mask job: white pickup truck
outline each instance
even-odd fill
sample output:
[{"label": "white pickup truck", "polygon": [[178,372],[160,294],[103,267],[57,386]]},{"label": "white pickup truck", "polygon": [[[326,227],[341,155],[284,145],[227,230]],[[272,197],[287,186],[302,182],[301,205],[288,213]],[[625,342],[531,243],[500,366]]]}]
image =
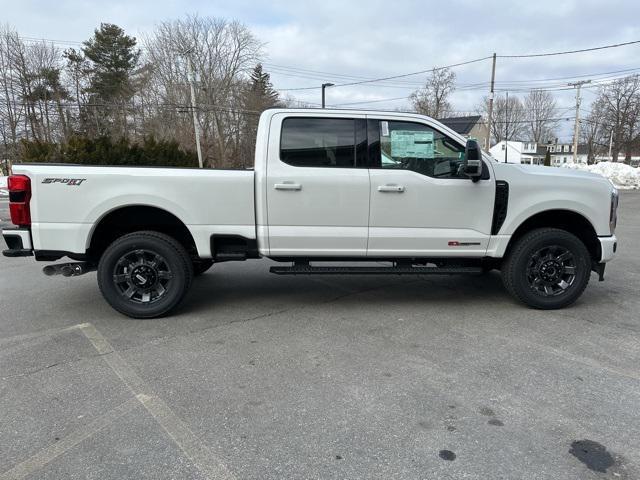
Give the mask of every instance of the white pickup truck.
[{"label": "white pickup truck", "polygon": [[96,270],[99,287],[106,301],[119,312],[135,318],[159,317],[173,310],[182,300],[194,277],[215,263],[266,257],[286,264],[270,267],[275,274],[478,274],[499,268],[507,290],[523,303],[542,310],[570,306],[584,291],[593,270],[603,279],[605,262],[613,258],[617,245],[615,231],[618,194],[609,181],[597,175],[565,169],[501,163],[481,152],[476,141],[467,140],[433,119],[421,115],[367,111],[271,109],[263,113],[259,122],[254,170],[214,170],[33,164],[15,165],[9,181],[11,219],[17,228],[3,231],[9,257],[34,255],[38,261],[54,261],[66,256],[75,262],[45,266],[45,273],[73,276]]}]

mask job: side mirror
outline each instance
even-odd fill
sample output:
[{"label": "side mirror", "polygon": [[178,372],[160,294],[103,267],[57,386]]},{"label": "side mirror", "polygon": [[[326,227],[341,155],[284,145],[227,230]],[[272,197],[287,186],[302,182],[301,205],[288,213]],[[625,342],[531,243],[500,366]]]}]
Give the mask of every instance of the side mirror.
[{"label": "side mirror", "polygon": [[481,149],[477,141],[469,138],[466,143],[464,160],[462,172],[467,176],[471,178],[474,182],[479,180],[483,171],[483,165]]}]

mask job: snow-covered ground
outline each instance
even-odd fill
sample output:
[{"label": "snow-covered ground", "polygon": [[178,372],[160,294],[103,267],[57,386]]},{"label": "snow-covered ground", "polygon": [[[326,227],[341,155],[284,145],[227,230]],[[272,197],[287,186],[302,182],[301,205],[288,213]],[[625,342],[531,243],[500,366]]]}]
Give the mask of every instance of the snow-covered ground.
[{"label": "snow-covered ground", "polygon": [[640,168],[630,166],[624,163],[608,162],[601,162],[593,165],[579,164],[563,164],[563,167],[581,170],[599,174],[610,179],[617,188],[622,189],[640,189]]},{"label": "snow-covered ground", "polygon": [[4,176],[0,176],[0,197],[3,197],[8,196],[7,183],[7,178],[9,177]]}]

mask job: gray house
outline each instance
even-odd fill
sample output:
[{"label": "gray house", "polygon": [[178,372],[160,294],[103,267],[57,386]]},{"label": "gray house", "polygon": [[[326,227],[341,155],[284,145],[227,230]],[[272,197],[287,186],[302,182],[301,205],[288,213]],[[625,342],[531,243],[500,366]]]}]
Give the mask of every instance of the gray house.
[{"label": "gray house", "polygon": [[437,120],[466,138],[475,138],[485,150],[489,150],[489,138],[487,125],[480,115],[475,115],[471,116],[464,116],[441,118]]}]

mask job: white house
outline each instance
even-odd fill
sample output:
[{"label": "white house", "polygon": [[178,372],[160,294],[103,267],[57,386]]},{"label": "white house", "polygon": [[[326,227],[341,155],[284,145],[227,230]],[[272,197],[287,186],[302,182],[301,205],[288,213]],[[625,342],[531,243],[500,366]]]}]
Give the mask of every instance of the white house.
[{"label": "white house", "polygon": [[[573,155],[573,143],[552,143],[545,146],[547,150],[550,153],[551,165],[555,166],[559,166],[563,164],[574,162]],[[578,150],[576,159],[576,163],[582,163],[586,164],[588,158],[586,145],[578,145]]]},{"label": "white house", "polygon": [[[574,162],[573,153],[573,144],[569,143],[552,143],[541,145],[534,142],[506,141],[502,141],[490,148],[489,153],[499,161],[505,162],[505,149],[507,150],[506,157],[508,163],[543,165],[547,152],[549,153],[551,166],[560,166],[564,164],[569,164]],[[577,163],[588,163],[587,145],[579,144],[577,154]],[[640,155],[633,155],[630,160],[630,165],[635,166],[640,165]],[[613,161],[608,155],[597,155],[594,162],[609,161]],[[619,163],[624,161],[624,156],[622,153],[618,158]]]},{"label": "white house", "polygon": [[543,164],[546,152],[545,146],[540,146],[535,142],[506,141],[502,141],[490,148],[489,153],[495,158],[500,161],[505,161],[505,150],[507,163],[532,164],[536,165]]}]

